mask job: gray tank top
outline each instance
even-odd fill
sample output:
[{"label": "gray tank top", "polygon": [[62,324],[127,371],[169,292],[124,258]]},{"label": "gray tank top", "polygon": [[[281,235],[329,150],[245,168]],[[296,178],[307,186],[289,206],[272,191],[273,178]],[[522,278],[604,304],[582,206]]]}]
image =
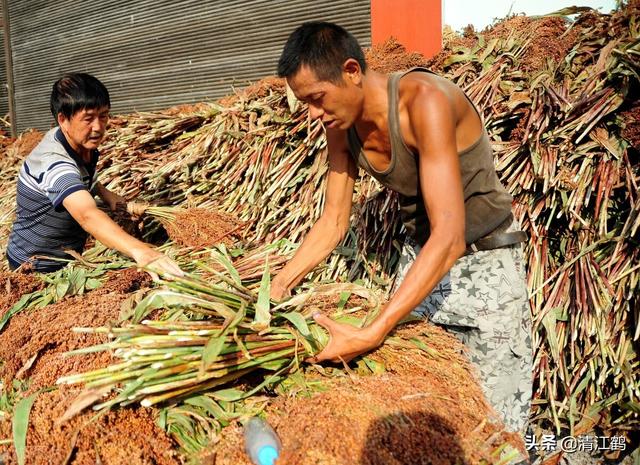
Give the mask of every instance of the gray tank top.
[{"label": "gray tank top", "polygon": [[[383,172],[375,170],[366,159],[361,142],[354,127],[349,128],[347,134],[350,151],[358,165],[387,187],[399,193],[400,212],[401,218],[407,231],[418,243],[423,244],[427,241],[430,233],[429,223],[419,183],[417,156],[406,146],[401,136],[398,109],[398,83],[401,77],[411,72],[431,72],[424,68],[414,68],[407,71],[390,75],[388,83],[388,121],[392,153],[389,167]],[[482,135],[474,144],[459,154],[461,173],[465,204],[465,240],[468,245],[498,229],[511,220],[511,208],[512,198],[500,182],[495,169],[492,150],[486,129],[483,129]],[[467,97],[472,106],[476,108]]]}]

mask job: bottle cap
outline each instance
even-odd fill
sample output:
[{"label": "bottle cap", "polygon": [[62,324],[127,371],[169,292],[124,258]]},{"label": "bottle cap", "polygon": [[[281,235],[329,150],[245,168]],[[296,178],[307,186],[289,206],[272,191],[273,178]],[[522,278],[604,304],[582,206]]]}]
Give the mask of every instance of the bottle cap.
[{"label": "bottle cap", "polygon": [[278,456],[278,451],[272,446],[264,446],[259,450],[258,455],[258,461],[260,465],[273,465]]}]

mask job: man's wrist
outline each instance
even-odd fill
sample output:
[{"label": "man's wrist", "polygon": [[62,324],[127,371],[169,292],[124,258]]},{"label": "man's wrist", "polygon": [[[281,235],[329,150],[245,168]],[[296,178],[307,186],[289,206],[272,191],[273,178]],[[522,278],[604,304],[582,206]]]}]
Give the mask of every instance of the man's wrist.
[{"label": "man's wrist", "polygon": [[141,242],[140,244],[132,248],[130,256],[140,265],[143,266],[152,261],[159,256],[159,252],[156,251]]},{"label": "man's wrist", "polygon": [[278,280],[274,280],[271,285],[271,289],[279,291],[288,291],[289,289],[284,282],[282,282]]},{"label": "man's wrist", "polygon": [[376,347],[381,345],[391,329],[385,323],[384,319],[379,316],[369,325],[362,329],[365,331],[366,336]]},{"label": "man's wrist", "polygon": [[293,283],[294,279],[292,275],[288,271],[286,267],[280,271],[274,279],[273,284],[284,289],[289,290],[293,287]]}]

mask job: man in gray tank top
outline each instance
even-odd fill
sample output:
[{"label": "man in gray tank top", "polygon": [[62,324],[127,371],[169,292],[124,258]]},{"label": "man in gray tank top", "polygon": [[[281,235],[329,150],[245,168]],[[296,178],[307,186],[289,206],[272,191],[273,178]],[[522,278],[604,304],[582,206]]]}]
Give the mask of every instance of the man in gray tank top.
[{"label": "man in gray tank top", "polygon": [[298,99],[308,104],[311,118],[321,119],[326,129],[329,165],[324,212],[305,238],[294,257],[272,281],[272,298],[279,299],[290,295],[290,290],[337,246],[348,230],[354,184],[359,166],[388,187],[399,193],[402,222],[408,232],[394,293],[377,318],[365,329],[337,323],[323,315],[314,315],[315,320],[330,332],[330,342],[315,360],[347,361],[380,345],[397,323],[411,312],[427,317],[455,334],[469,349],[469,357],[476,367],[485,394],[510,430],[524,432],[529,413],[532,385],[531,325],[521,244],[525,237],[511,215],[511,198],[499,182],[495,169],[490,143],[479,114],[464,92],[451,82],[421,68],[387,76],[367,69],[362,50],[354,36],[332,23],[314,22],[303,24],[290,35],[280,58],[278,70]]}]

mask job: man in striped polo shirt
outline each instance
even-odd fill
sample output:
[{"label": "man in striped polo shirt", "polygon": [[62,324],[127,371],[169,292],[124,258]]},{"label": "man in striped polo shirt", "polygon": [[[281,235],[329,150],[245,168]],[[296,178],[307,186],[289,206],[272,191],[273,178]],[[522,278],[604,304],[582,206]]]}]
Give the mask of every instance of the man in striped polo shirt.
[{"label": "man in striped polo shirt", "polygon": [[128,234],[97,207],[93,195],[97,195],[114,211],[118,203],[125,202],[123,198],[111,192],[96,180],[96,167],[99,155],[97,148],[104,139],[109,118],[110,100],[106,87],[96,78],[84,73],[72,73],[64,76],[53,85],[50,102],[51,111],[59,126],[51,129],[25,160],[20,170],[17,185],[17,216],[8,242],[7,257],[10,268],[15,269],[28,261],[36,271],[49,272],[65,267],[65,262],[57,259],[71,259],[66,250],[82,253],[88,233],[104,244],[134,259],[138,265],[176,275],[182,275],[180,267],[168,257]]}]

